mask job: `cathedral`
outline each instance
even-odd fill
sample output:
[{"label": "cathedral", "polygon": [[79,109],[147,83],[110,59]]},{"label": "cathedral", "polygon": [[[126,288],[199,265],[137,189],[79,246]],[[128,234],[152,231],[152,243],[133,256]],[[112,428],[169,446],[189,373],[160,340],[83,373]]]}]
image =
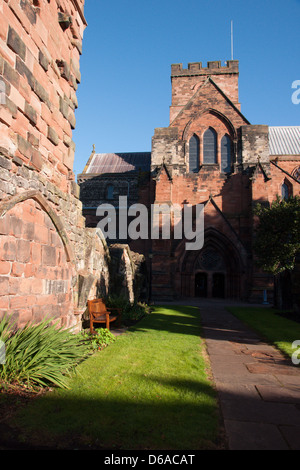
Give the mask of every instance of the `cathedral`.
[{"label": "cathedral", "polygon": [[203,207],[203,244],[195,249],[186,250],[187,242],[185,237],[173,237],[177,222],[172,214],[170,237],[132,237],[122,233],[108,239],[108,243],[128,244],[132,251],[143,254],[147,262],[152,300],[194,297],[237,299],[261,303],[265,295],[271,302],[273,295],[273,278],[257,267],[253,250],[255,219],[252,208],[258,203],[270,205],[278,196],[284,198],[299,195],[300,171],[300,127],[275,127],[251,124],[243,114],[239,100],[239,61],[230,59],[224,66],[218,61],[208,62],[205,68],[201,62],[190,63],[186,69],[180,64],[172,64],[171,69],[172,99],[170,110],[170,123],[168,127],[154,129],[151,152],[121,153],[97,153],[93,150],[82,173],[77,177],[87,227],[95,227],[99,222],[99,205],[108,204],[121,212],[120,201],[126,200],[129,206],[140,204],[150,209],[154,205],[165,207]]}]

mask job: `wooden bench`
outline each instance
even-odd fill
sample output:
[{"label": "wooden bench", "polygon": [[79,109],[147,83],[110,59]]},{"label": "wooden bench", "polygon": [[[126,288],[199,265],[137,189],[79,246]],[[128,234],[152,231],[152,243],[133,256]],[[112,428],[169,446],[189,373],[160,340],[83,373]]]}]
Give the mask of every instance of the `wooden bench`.
[{"label": "wooden bench", "polygon": [[121,309],[115,308],[107,308],[102,298],[98,299],[90,300],[88,302],[88,308],[90,323],[90,330],[93,335],[95,332],[94,327],[94,323],[104,323],[107,329],[110,329],[110,323],[115,321],[119,327],[121,320]]}]

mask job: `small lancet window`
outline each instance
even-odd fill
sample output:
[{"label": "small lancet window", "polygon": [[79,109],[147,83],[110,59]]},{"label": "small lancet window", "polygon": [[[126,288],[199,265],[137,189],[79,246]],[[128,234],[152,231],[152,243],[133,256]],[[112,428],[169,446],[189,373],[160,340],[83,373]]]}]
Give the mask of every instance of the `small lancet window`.
[{"label": "small lancet window", "polygon": [[281,191],[282,199],[287,200],[289,196],[288,186],[287,186],[284,182],[281,187]]},{"label": "small lancet window", "polygon": [[216,164],[217,162],[217,135],[214,129],[210,128],[205,131],[203,138],[203,163],[206,164]]},{"label": "small lancet window", "polygon": [[112,185],[108,185],[106,191],[106,198],[109,199],[113,199],[114,197],[114,186]]},{"label": "small lancet window", "polygon": [[189,172],[192,173],[197,173],[199,170],[199,140],[197,136],[193,135],[189,141]]},{"label": "small lancet window", "polygon": [[293,196],[293,186],[290,181],[289,181],[286,177],[281,186],[281,196],[283,200],[286,200]]},{"label": "small lancet window", "polygon": [[221,172],[225,173],[229,173],[231,170],[231,140],[229,136],[225,134],[222,138],[221,143]]}]

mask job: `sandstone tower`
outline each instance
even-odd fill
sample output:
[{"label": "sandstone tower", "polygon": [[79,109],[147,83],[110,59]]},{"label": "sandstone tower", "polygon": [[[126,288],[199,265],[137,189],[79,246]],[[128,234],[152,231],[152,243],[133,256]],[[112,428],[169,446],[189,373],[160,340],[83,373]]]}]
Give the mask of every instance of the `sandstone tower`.
[{"label": "sandstone tower", "polygon": [[[106,201],[104,188],[113,188],[107,202],[117,205],[118,197],[128,187],[132,193],[131,177],[136,174],[135,202],[162,205],[167,214],[173,207],[182,208],[189,205],[193,210],[201,203],[204,207],[204,246],[200,249],[186,250],[186,237],[162,239],[141,240],[138,249],[148,258],[152,300],[197,297],[241,299],[256,302],[262,302],[264,291],[268,290],[268,300],[272,301],[274,279],[257,268],[253,248],[255,221],[252,208],[258,202],[268,205],[278,197],[287,197],[299,194],[300,154],[300,127],[275,127],[251,124],[242,112],[239,96],[239,60],[230,60],[223,64],[219,61],[190,63],[186,68],[179,64],[172,64],[171,69],[172,99],[170,107],[170,122],[168,127],[156,128],[153,135],[151,157],[141,153],[144,165],[143,180],[139,183],[138,160],[132,168],[128,169],[128,154],[95,154],[91,156],[82,175],[78,179],[82,189],[83,213],[89,217],[90,226],[97,224],[96,206]],[[111,170],[103,171],[103,164],[108,158]],[[172,221],[172,231],[179,226],[174,214]],[[129,240],[130,247],[137,246],[138,240]],[[120,168],[126,168],[120,176]]]}]

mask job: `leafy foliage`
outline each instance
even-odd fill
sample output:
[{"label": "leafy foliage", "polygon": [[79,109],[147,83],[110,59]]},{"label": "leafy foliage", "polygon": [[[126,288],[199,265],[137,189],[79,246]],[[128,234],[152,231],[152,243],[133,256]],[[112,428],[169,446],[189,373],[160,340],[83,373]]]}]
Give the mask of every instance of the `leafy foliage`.
[{"label": "leafy foliage", "polygon": [[254,246],[254,250],[257,256],[257,261],[261,268],[270,273],[277,275],[287,270],[291,270],[294,268],[296,256],[300,249],[300,197],[294,197],[287,200],[280,200],[278,197],[268,209],[259,204],[255,208],[254,212],[259,218],[259,224],[256,231]]},{"label": "leafy foliage", "polygon": [[140,302],[135,302],[131,303],[126,297],[114,296],[108,296],[105,300],[107,307],[112,308],[120,308],[122,313],[122,323],[127,326],[137,322],[141,319],[146,315],[150,313],[151,309],[146,303]]},{"label": "leafy foliage", "polygon": [[24,328],[19,329],[15,329],[13,324],[8,317],[4,317],[0,322],[0,340],[4,342],[5,346],[5,363],[0,365],[0,380],[4,383],[16,384],[33,388],[43,387],[53,385],[63,388],[67,388],[65,377],[75,371],[75,367],[88,355],[88,349],[81,337],[61,328],[57,328],[52,319],[46,320],[37,325],[26,324]]},{"label": "leafy foliage", "polygon": [[95,329],[96,333],[94,335],[89,332],[83,332],[82,335],[85,342],[89,345],[92,350],[100,350],[104,348],[116,340],[115,336],[106,328],[98,328],[100,329]]}]

